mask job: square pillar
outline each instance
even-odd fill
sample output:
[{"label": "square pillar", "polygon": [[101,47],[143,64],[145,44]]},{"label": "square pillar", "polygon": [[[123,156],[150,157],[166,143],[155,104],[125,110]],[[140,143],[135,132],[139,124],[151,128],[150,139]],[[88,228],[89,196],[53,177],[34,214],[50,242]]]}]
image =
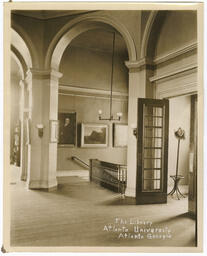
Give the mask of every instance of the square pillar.
[{"label": "square pillar", "polygon": [[24,136],[25,138],[24,125],[24,106],[25,108],[24,95],[25,87],[26,82],[24,80],[20,80],[19,85],[21,89],[21,94],[19,103],[20,107],[20,118],[21,126],[20,130],[21,132],[20,139],[21,137],[20,148],[20,164],[21,176],[21,180],[26,180],[25,177],[26,176],[25,173],[26,168],[25,163],[25,141]]},{"label": "square pillar", "polygon": [[[56,177],[57,155],[57,142],[50,142],[50,120],[58,120],[58,83],[59,79],[62,75],[58,72],[53,70],[37,70],[31,69],[32,79],[32,107],[30,124],[31,144],[31,161],[30,172],[28,181],[28,185],[30,189],[44,189],[49,190],[57,187],[57,183]],[[41,135],[41,129],[43,132]]]},{"label": "square pillar", "polygon": [[24,88],[22,98],[22,123],[21,138],[22,146],[21,155],[22,153],[21,162],[21,180],[26,181],[28,180],[28,176],[30,172],[30,164],[31,146],[30,142],[27,137],[28,137],[27,120],[31,120],[32,100],[32,75],[30,71],[28,71],[24,80],[21,81],[22,85],[22,88]]},{"label": "square pillar", "polygon": [[138,107],[137,103],[139,98],[152,97],[153,94],[149,87],[149,81],[148,79],[152,72],[147,60],[143,58],[143,60],[135,62],[125,62],[125,63],[129,70],[129,88],[128,111],[128,139],[127,162],[127,186],[125,194],[129,197],[136,197],[136,187],[137,165],[137,137],[133,133],[133,129],[139,125],[138,114]]}]

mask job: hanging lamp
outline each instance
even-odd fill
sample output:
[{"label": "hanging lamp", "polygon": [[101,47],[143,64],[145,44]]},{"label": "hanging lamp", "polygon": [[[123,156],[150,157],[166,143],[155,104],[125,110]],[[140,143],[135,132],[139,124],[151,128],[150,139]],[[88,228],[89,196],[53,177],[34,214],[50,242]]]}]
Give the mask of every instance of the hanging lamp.
[{"label": "hanging lamp", "polygon": [[102,112],[101,108],[98,112],[99,116],[99,120],[118,121],[120,121],[122,116],[122,112],[118,112],[116,115],[118,116],[115,118],[113,117],[112,108],[113,93],[112,95],[113,87],[113,81],[114,65],[114,59],[115,43],[115,32],[113,32],[113,39],[112,54],[112,58],[111,75],[111,80],[110,89],[111,87],[110,94],[110,113],[108,118],[103,118],[102,116]]}]

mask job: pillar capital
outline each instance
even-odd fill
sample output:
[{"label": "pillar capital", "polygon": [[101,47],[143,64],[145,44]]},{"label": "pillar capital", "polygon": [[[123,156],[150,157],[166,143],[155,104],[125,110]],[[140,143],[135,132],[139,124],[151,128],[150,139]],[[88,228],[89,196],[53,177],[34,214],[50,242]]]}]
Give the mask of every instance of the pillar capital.
[{"label": "pillar capital", "polygon": [[125,64],[126,66],[129,70],[129,72],[137,72],[143,69],[149,68],[153,68],[154,65],[153,60],[150,59],[145,57],[145,58],[140,59],[135,61],[125,61]]},{"label": "pillar capital", "polygon": [[31,67],[30,71],[33,77],[33,78],[40,79],[52,79],[57,80],[62,77],[62,73],[61,73],[58,71],[54,69],[45,70],[32,68]]}]

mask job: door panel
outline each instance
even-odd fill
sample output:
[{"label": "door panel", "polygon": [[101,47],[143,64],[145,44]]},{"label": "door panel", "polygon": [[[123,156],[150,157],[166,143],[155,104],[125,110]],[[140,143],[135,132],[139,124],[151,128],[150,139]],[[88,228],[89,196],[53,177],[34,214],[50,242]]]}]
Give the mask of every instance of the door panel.
[{"label": "door panel", "polygon": [[166,203],[167,201],[167,189],[168,147],[168,138],[169,116],[169,104],[168,100],[144,99],[138,98],[138,142],[137,147],[138,151],[137,164],[137,176],[136,199],[136,203],[139,204]]},{"label": "door panel", "polygon": [[198,124],[197,115],[197,95],[192,95],[191,98],[191,115],[190,134],[190,141],[189,170],[189,192],[188,203],[189,208],[188,210],[191,215],[196,218],[197,212],[197,122]]}]

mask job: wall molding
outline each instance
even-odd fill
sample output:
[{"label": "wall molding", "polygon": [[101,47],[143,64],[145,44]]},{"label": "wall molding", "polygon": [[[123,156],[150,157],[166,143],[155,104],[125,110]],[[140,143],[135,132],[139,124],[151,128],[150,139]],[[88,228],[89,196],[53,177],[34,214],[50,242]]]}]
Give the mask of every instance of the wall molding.
[{"label": "wall molding", "polygon": [[138,71],[144,66],[148,65],[152,66],[154,65],[152,60],[149,58],[143,57],[145,58],[142,58],[137,61],[125,61],[125,64],[127,68],[128,68],[130,72],[134,71],[134,72]]},{"label": "wall molding", "polygon": [[[64,93],[60,92],[59,95],[66,96],[76,97],[89,98],[103,100],[108,100],[109,102],[110,98],[108,97],[106,97],[102,96],[104,97],[99,96],[87,95],[81,95],[69,93]],[[113,101],[126,102],[128,102],[128,98],[114,98],[113,96]]]},{"label": "wall molding", "polygon": [[76,176],[84,178],[87,178],[89,181],[89,170],[83,169],[79,169],[81,170],[57,170],[56,173],[56,177],[61,177]]},{"label": "wall molding", "polygon": [[156,82],[160,80],[166,79],[170,79],[173,75],[175,78],[182,75],[185,75],[185,73],[190,71],[192,72],[196,72],[197,70],[197,64],[193,63],[193,64],[177,69],[158,75],[153,76],[149,78],[150,82]]},{"label": "wall molding", "polygon": [[[60,84],[59,87],[59,95],[75,96],[82,97],[97,98],[106,99],[110,99],[110,90],[105,90],[89,88],[66,85]],[[113,91],[113,99],[120,100],[128,100],[128,93]]]},{"label": "wall molding", "polygon": [[197,49],[197,42],[192,42],[194,43],[184,45],[183,47],[176,49],[173,50],[167,53],[156,57],[153,61],[155,65],[157,65],[163,63],[179,56],[190,52]]},{"label": "wall molding", "polygon": [[135,198],[136,196],[136,188],[133,188],[127,187],[125,192],[125,196],[130,197],[131,197]]},{"label": "wall molding", "polygon": [[[164,63],[175,58],[187,53],[192,52],[192,51],[197,49],[197,42],[192,42],[194,43],[187,44],[180,48],[176,49],[173,50],[163,55],[158,56],[153,59],[153,60],[149,58],[145,57],[143,57],[140,59],[136,61],[125,61],[125,64],[127,68],[128,68],[130,72],[134,72],[138,71],[143,67],[148,65],[154,67],[159,64]],[[156,75],[154,78],[156,79]],[[197,67],[197,64],[193,64],[196,65]]]},{"label": "wall molding", "polygon": [[183,95],[188,95],[192,94],[197,93],[197,82],[188,82],[190,83],[180,84],[176,86],[175,85],[171,86],[157,85],[157,90],[156,94],[157,98],[170,98]]},{"label": "wall molding", "polygon": [[33,77],[39,79],[45,79],[56,78],[58,79],[62,77],[62,73],[61,73],[58,71],[54,69],[43,70],[39,69],[31,68],[30,70],[31,72]]}]

